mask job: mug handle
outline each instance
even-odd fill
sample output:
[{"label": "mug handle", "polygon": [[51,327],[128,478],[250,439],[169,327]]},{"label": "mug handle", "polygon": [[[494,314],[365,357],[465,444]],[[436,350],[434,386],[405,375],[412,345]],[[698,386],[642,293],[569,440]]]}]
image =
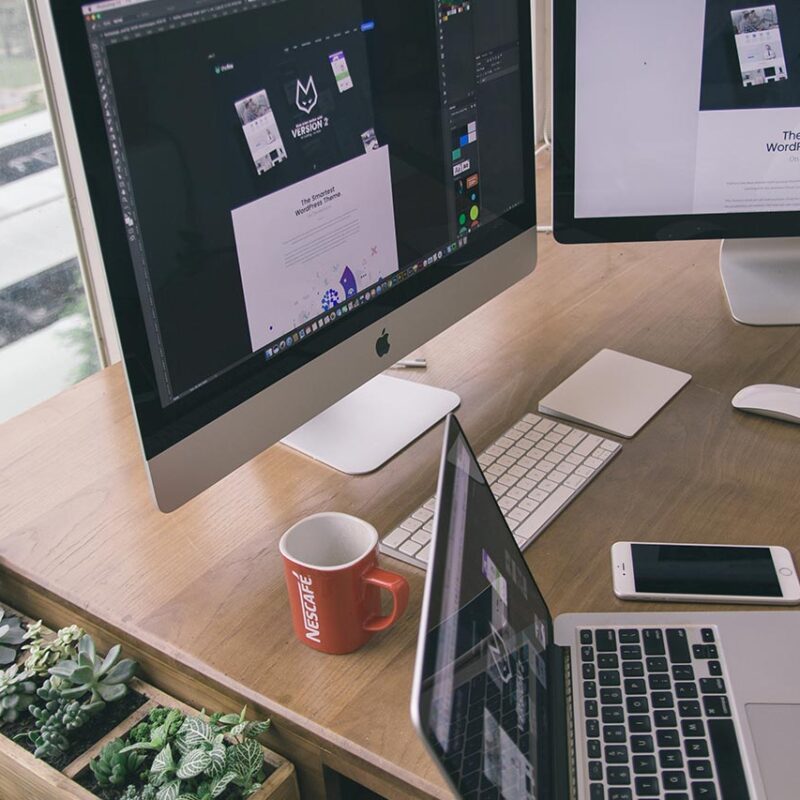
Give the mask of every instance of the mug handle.
[{"label": "mug handle", "polygon": [[368,583],[373,584],[391,593],[393,597],[393,608],[390,614],[384,616],[380,615],[374,615],[368,618],[363,624],[364,629],[371,632],[377,632],[387,629],[401,617],[407,608],[409,596],[409,585],[404,577],[381,569],[377,567],[373,567],[363,575],[363,580]]}]

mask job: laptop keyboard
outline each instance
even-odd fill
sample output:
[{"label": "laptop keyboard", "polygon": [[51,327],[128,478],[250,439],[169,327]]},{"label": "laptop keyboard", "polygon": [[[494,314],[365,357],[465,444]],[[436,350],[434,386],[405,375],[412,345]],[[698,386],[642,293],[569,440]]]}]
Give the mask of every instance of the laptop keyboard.
[{"label": "laptop keyboard", "polygon": [[640,798],[666,800],[750,800],[731,711],[731,696],[716,628],[693,626],[682,628],[584,628],[579,631],[581,696],[585,719],[586,778],[589,786],[589,800],[636,800]]}]

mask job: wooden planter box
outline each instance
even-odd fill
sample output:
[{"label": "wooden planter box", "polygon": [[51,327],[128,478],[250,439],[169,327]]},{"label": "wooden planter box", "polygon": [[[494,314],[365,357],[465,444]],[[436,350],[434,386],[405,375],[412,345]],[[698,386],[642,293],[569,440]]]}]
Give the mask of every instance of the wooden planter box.
[{"label": "wooden planter box", "polygon": [[[0,732],[0,799],[5,800],[52,800],[98,800],[95,795],[73,780],[89,769],[89,762],[96,757],[107,743],[124,735],[147,716],[152,709],[160,706],[177,709],[187,715],[198,715],[198,710],[180,702],[141,680],[134,678],[128,687],[147,698],[146,702],[86,751],[65,767],[61,772],[33,755]],[[300,800],[294,766],[284,758],[262,746],[265,763],[273,769],[259,791],[250,796],[249,800]],[[31,621],[28,617],[3,604],[8,613],[18,616],[26,622]]]}]

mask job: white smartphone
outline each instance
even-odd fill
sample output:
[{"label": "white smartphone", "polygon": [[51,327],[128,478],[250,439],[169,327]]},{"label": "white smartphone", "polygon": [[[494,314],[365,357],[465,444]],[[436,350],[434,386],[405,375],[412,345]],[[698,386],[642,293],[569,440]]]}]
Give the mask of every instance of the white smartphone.
[{"label": "white smartphone", "polygon": [[772,604],[800,604],[800,584],[790,551],[782,547],[630,542],[617,542],[611,547],[614,593],[622,599],[686,602]]}]

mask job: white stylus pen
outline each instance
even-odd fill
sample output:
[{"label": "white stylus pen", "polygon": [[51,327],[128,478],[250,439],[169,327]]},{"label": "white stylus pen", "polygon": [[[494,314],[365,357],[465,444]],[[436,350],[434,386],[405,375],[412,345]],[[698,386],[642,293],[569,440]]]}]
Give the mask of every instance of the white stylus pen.
[{"label": "white stylus pen", "polygon": [[425,369],[427,366],[427,362],[425,358],[409,358],[405,359],[402,359],[394,364],[391,368],[399,369],[410,368]]}]

